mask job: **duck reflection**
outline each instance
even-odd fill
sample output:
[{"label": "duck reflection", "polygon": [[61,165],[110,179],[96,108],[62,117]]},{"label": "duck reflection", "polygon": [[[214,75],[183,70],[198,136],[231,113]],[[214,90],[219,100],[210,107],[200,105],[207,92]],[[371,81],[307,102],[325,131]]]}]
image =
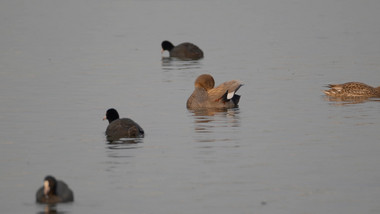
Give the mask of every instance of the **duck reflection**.
[{"label": "duck reflection", "polygon": [[117,150],[125,150],[141,148],[143,146],[140,146],[142,142],[143,144],[143,138],[127,138],[125,139],[120,139],[116,141],[113,141],[107,144],[107,148],[109,149],[108,153],[108,157],[116,158],[125,157],[131,157],[130,155],[126,155],[122,152]]},{"label": "duck reflection", "polygon": [[107,148],[110,150],[106,150],[107,154],[108,157],[113,158],[129,158],[134,156],[126,151],[124,150],[129,150],[133,149],[142,148],[143,138],[127,138],[125,139],[120,139],[116,141],[113,141],[107,144]]},{"label": "duck reflection", "polygon": [[143,143],[143,138],[117,138],[117,137],[115,138],[108,136],[106,138],[107,142],[108,140],[108,145],[113,145],[134,144]]},{"label": "duck reflection", "polygon": [[356,104],[358,104],[370,101],[380,101],[380,98],[361,97],[357,96],[358,97],[338,97],[324,96],[324,100],[331,102],[333,102],[329,104],[339,106],[347,105]]},{"label": "duck reflection", "polygon": [[143,139],[141,138],[137,138],[133,139],[129,138],[129,139],[120,140],[118,141],[114,141],[111,143],[107,144],[106,150],[105,150],[107,158],[106,159],[103,163],[105,167],[104,171],[112,173],[116,172],[125,167],[125,165],[130,164],[132,159],[134,158],[136,154],[134,151],[136,149],[143,148],[142,143]]},{"label": "duck reflection", "polygon": [[56,205],[54,204],[49,204],[45,206],[44,205],[44,210],[39,212],[36,213],[38,214],[63,214],[67,212],[58,211]]},{"label": "duck reflection", "polygon": [[200,108],[196,109],[189,109],[189,112],[191,112],[193,116],[197,117],[198,116],[202,117],[203,116],[210,116],[219,115],[230,116],[234,116],[239,114],[239,108],[203,108]]},{"label": "duck reflection", "polygon": [[189,111],[194,119],[195,128],[194,129],[197,134],[196,137],[198,142],[226,142],[234,141],[238,134],[240,126],[240,119],[239,114],[240,112],[238,108],[228,109],[203,109],[189,110]]},{"label": "duck reflection", "polygon": [[178,70],[197,69],[201,68],[201,64],[199,60],[180,60],[175,58],[167,57],[162,57],[162,69],[165,71]]}]

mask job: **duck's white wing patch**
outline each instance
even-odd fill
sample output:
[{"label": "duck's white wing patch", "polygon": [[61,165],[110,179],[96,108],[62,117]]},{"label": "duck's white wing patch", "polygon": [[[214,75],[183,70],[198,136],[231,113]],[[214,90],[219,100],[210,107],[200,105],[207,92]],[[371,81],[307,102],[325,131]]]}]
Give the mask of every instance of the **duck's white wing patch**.
[{"label": "duck's white wing patch", "polygon": [[235,91],[231,92],[230,91],[227,95],[227,99],[229,100],[229,99],[233,98],[233,97],[235,93]]}]

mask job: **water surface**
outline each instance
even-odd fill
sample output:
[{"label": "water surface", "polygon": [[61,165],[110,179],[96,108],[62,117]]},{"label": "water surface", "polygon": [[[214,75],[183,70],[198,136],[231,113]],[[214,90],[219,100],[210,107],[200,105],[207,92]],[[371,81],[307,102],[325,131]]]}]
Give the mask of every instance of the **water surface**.
[{"label": "water surface", "polygon": [[[6,1],[0,3],[0,104],[0,213],[44,213],[46,206],[35,204],[34,194],[41,185],[45,175],[52,174],[66,182],[74,191],[75,203],[61,204],[51,208],[59,213],[298,213],[379,213],[380,181],[379,146],[380,132],[380,103],[376,99],[353,103],[326,99],[321,91],[326,84],[358,81],[375,86],[379,86],[380,26],[379,3],[375,1],[296,1],[292,0],[252,1],[81,1]],[[186,109],[185,104],[192,91],[195,78],[202,73],[212,73],[217,84],[233,79],[241,79],[245,85],[238,91],[241,96],[239,108],[226,111],[193,112]],[[116,108],[122,117],[129,117],[138,122],[146,132],[146,137],[133,144],[107,144],[104,133],[108,123],[101,120],[109,107]],[[187,41],[197,44],[205,52],[205,58],[198,61],[182,61],[170,59],[160,53],[162,40],[169,40],[175,44]]]}]

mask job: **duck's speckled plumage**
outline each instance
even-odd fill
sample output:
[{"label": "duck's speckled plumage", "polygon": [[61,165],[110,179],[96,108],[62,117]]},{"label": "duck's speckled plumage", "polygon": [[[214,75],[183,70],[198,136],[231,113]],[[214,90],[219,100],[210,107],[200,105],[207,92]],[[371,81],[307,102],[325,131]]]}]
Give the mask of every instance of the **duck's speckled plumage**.
[{"label": "duck's speckled plumage", "polygon": [[187,108],[191,109],[202,108],[232,108],[237,107],[240,99],[239,95],[235,94],[238,89],[243,85],[241,81],[237,80],[233,80],[225,82],[214,88],[215,82],[212,76],[208,74],[203,74],[196,79],[194,84],[195,88],[193,92],[187,101]]},{"label": "duck's speckled plumage", "polygon": [[338,84],[329,84],[328,86],[330,89],[322,91],[327,95],[333,97],[380,97],[380,87],[375,88],[366,84],[358,82],[346,82],[348,83]]}]

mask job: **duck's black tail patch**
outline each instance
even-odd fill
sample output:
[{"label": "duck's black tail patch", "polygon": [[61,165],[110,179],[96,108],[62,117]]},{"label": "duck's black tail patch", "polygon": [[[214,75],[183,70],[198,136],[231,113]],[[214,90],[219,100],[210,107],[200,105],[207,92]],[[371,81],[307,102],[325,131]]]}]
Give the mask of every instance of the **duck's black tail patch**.
[{"label": "duck's black tail patch", "polygon": [[238,104],[240,99],[240,95],[235,94],[232,98],[233,99],[231,99],[234,104],[237,105]]}]

